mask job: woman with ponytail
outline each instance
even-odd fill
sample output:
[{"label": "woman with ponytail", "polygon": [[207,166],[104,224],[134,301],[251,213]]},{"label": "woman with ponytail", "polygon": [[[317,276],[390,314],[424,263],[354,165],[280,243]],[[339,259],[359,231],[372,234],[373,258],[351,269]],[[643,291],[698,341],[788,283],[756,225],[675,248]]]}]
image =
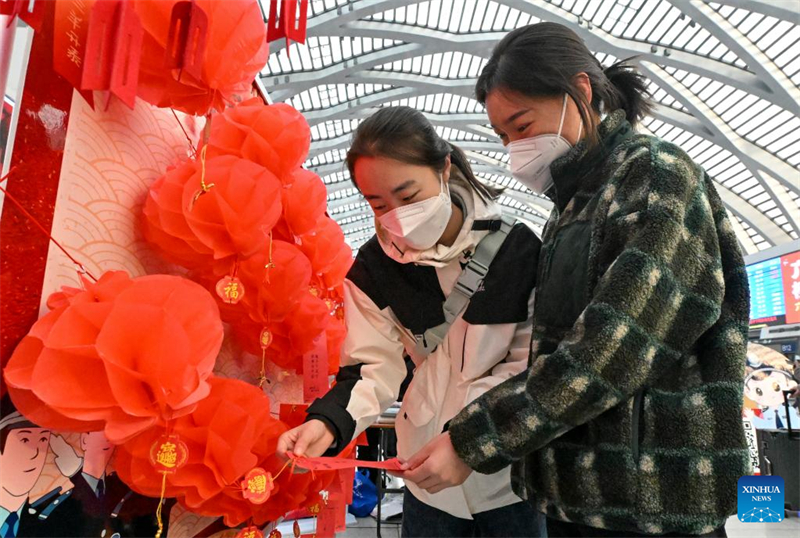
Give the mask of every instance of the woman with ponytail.
[{"label": "woman with ponytail", "polygon": [[[365,196],[375,216],[376,235],[360,249],[345,284],[345,312],[348,331],[342,354],[343,360],[334,388],[308,408],[308,422],[284,434],[279,441],[278,452],[314,456],[337,454],[396,401],[407,371],[403,354],[408,352],[416,366],[396,421],[398,456],[408,458],[443,431],[449,420],[482,393],[527,369],[536,268],[541,242],[525,224],[513,225],[463,313],[456,317],[440,345],[427,354],[417,350],[417,336],[444,322],[443,302],[454,290],[456,282],[480,242],[501,226],[501,208],[494,200],[498,193],[476,179],[463,152],[440,137],[423,113],[408,107],[382,107],[358,126],[346,162],[355,187]],[[539,537],[545,518],[511,490],[509,468],[484,475],[474,475],[459,487],[443,493],[429,488],[426,483],[408,483],[404,498],[402,537]]]},{"label": "woman with ponytail", "polygon": [[522,184],[553,201],[554,207],[542,237],[530,368],[482,395],[448,423],[448,429],[411,458],[404,478],[434,492],[457,485],[479,473],[494,473],[511,466],[514,491],[546,514],[548,536],[725,536],[725,519],[736,512],[738,479],[750,472],[741,415],[749,310],[748,284],[744,263],[729,218],[708,174],[676,145],[634,131],[636,124],[650,109],[645,80],[628,61],[604,69],[573,30],[555,23],[540,23],[510,32],[496,47],[477,81],[476,96],[486,107],[491,124],[510,153],[511,174]]}]

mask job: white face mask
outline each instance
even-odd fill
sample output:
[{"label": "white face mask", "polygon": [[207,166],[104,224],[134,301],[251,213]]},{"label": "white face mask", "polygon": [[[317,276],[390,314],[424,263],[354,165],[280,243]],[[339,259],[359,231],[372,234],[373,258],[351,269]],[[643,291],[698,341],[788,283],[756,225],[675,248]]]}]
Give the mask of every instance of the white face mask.
[{"label": "white face mask", "polygon": [[391,235],[394,242],[400,249],[410,248],[416,250],[425,250],[434,246],[442,236],[449,222],[452,212],[452,207],[449,191],[441,179],[441,192],[437,196],[397,208],[378,217],[381,226]]},{"label": "white face mask", "polygon": [[[507,146],[510,154],[510,167],[512,176],[518,181],[537,194],[544,194],[553,184],[550,166],[555,160],[564,155],[572,148],[571,144],[561,136],[566,110],[567,96],[565,93],[559,125],[558,134],[544,134],[512,142]],[[580,138],[582,130],[582,123],[577,137]]]}]

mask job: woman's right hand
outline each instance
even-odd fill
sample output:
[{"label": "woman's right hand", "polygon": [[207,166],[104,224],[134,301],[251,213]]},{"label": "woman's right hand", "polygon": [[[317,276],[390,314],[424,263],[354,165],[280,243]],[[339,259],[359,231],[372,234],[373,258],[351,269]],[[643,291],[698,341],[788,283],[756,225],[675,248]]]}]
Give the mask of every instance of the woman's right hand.
[{"label": "woman's right hand", "polygon": [[278,440],[277,450],[277,454],[284,459],[288,459],[287,452],[291,452],[297,456],[310,457],[317,457],[321,456],[330,448],[336,438],[333,433],[325,423],[319,420],[313,419],[284,433]]}]

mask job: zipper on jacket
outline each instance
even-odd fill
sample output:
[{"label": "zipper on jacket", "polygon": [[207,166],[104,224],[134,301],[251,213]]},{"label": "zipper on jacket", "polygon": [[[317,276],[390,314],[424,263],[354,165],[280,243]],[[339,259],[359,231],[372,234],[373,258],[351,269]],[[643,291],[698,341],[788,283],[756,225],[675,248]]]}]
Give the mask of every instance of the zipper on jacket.
[{"label": "zipper on jacket", "polygon": [[463,374],[465,363],[465,353],[467,334],[469,326],[468,324],[465,329],[463,342],[462,345],[462,358],[461,371]]},{"label": "zipper on jacket", "polygon": [[557,241],[558,237],[554,229],[557,227],[560,214],[557,207],[554,205],[549,222],[546,224],[551,224],[550,228],[544,230],[542,237],[543,247],[548,241],[550,244],[544,263],[539,263],[539,274],[537,280],[537,287],[541,285],[548,277],[550,273],[550,266],[553,254],[557,245]]},{"label": "zipper on jacket", "polygon": [[639,438],[640,423],[642,410],[644,399],[644,391],[643,389],[635,393],[633,402],[633,406],[631,420],[631,440],[630,444],[633,457],[635,463],[638,464],[640,455]]}]

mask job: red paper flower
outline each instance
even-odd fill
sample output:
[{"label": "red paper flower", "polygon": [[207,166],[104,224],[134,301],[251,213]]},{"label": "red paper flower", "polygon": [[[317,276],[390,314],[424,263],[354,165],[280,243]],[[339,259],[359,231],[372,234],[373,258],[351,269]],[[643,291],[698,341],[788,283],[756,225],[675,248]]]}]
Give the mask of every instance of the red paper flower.
[{"label": "red paper flower", "polygon": [[312,263],[314,274],[322,277],[326,289],[332,289],[342,284],[352,264],[353,259],[351,248],[344,242],[344,235],[338,224],[328,216],[323,216],[318,222],[316,228],[311,232],[302,236],[299,247],[306,255]]},{"label": "red paper flower", "polygon": [[223,332],[218,309],[212,297],[199,285],[177,276],[153,275],[131,279],[123,272],[107,272],[95,283],[85,283],[86,291],[69,290],[50,302],[61,305],[36,323],[24,341],[15,351],[4,372],[13,399],[19,410],[42,425],[56,430],[89,431],[104,428],[107,438],[116,443],[124,441],[158,422],[191,412],[210,390],[207,382],[222,341]]},{"label": "red paper flower", "polygon": [[293,235],[300,236],[311,232],[326,212],[327,191],[323,182],[315,173],[304,169],[298,169],[292,175],[291,184],[286,186],[283,191],[284,219]]},{"label": "red paper flower", "polygon": [[171,12],[178,0],[136,0],[135,8],[145,30],[141,57],[138,93],[141,98],[159,107],[170,107],[194,115],[204,115],[212,108],[222,112],[225,107],[250,97],[254,78],[267,62],[269,50],[266,40],[266,29],[257,0],[195,0],[196,5],[204,12],[208,23],[202,64],[199,77],[194,77],[188,69],[164,69]]},{"label": "red paper flower", "polygon": [[311,264],[297,247],[286,242],[276,240],[272,242],[271,253],[268,245],[253,256],[240,263],[238,275],[252,294],[245,296],[244,302],[249,318],[256,323],[267,324],[281,321],[295,308],[297,303],[307,292],[311,276]]},{"label": "red paper flower", "polygon": [[213,250],[205,245],[197,238],[187,222],[184,214],[183,197],[184,188],[192,178],[196,176],[197,168],[193,160],[168,169],[166,174],[155,181],[149,191],[143,210],[142,229],[145,238],[159,253],[167,261],[189,268],[208,266],[213,259]]},{"label": "red paper flower", "polygon": [[206,193],[201,190],[202,163],[195,163],[200,170],[184,184],[183,209],[187,224],[200,242],[213,250],[215,261],[234,256],[248,257],[267,244],[269,232],[281,215],[280,181],[266,169],[252,162],[232,156],[208,158],[205,163],[205,177]]},{"label": "red paper flower", "polygon": [[250,256],[267,244],[270,231],[281,215],[280,182],[266,169],[254,163],[232,156],[221,156],[203,161],[191,161],[174,168],[152,185],[144,209],[144,235],[167,260],[191,269],[204,268],[215,262],[223,265],[226,271],[232,270],[235,258]]},{"label": "red paper flower", "polygon": [[[288,468],[270,483],[269,502],[256,505],[243,494],[242,482],[253,469],[260,468],[274,478],[284,465],[275,455],[278,437],[287,429],[285,425],[271,416],[269,398],[256,387],[234,379],[212,378],[210,395],[199,404],[194,412],[179,418],[171,424],[171,431],[185,443],[188,449],[188,459],[185,465],[167,477],[166,496],[178,498],[180,503],[195,513],[212,516],[224,516],[226,525],[235,526],[251,518],[257,525],[275,519],[315,498],[314,489],[333,479],[319,472],[317,477],[291,476]],[[121,446],[117,453],[117,467],[120,477],[134,490],[149,496],[160,495],[162,476],[156,472],[149,460],[149,450],[160,434],[156,429],[147,431]]]},{"label": "red paper flower", "polygon": [[315,338],[321,335],[327,337],[325,332],[332,319],[330,312],[324,300],[314,297],[307,290],[282,322],[264,324],[246,320],[237,321],[232,327],[238,342],[248,353],[261,355],[260,338],[261,331],[266,327],[272,334],[272,342],[266,351],[266,357],[275,364],[285,368],[294,370],[301,374],[303,370],[303,355],[315,348]]},{"label": "red paper flower", "polygon": [[267,168],[287,184],[293,181],[298,170],[307,157],[310,145],[310,129],[304,117],[297,110],[286,104],[265,105],[260,99],[255,98],[228,109],[223,113],[212,118],[209,146],[209,156],[222,155],[234,155],[250,160]]}]

